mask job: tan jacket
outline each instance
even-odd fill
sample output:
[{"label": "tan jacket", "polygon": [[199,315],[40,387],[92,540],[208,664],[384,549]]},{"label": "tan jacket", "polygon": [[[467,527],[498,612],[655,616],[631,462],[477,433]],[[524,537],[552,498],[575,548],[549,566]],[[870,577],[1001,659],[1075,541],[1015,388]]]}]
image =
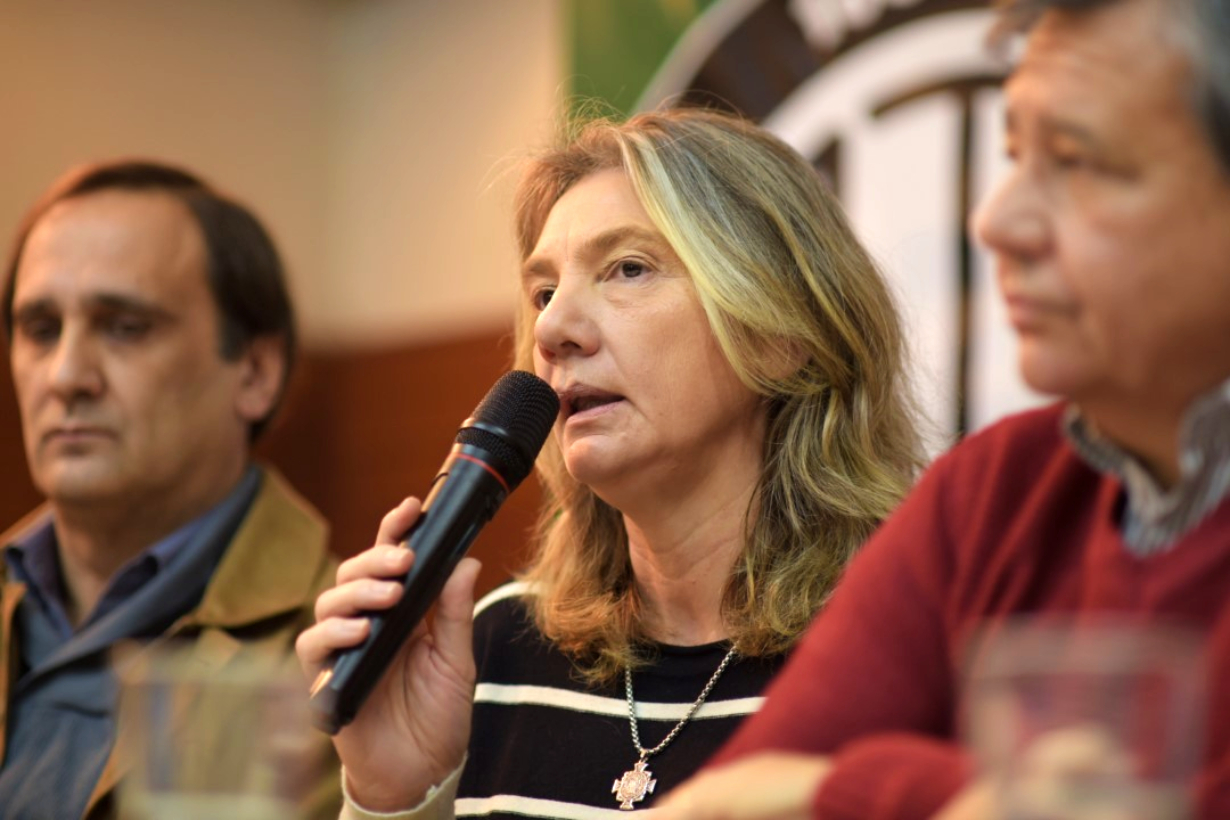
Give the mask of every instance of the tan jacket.
[{"label": "tan jacket", "polygon": [[[334,583],[335,563],[328,550],[328,527],[320,515],[275,471],[265,468],[258,493],[195,610],[183,615],[163,637],[188,643],[192,662],[205,673],[244,663],[292,663],[295,637],[312,622],[316,595]],[[13,618],[26,586],[6,577],[6,565],[0,560],[0,761],[3,757],[6,717],[17,668],[17,650],[13,640]],[[85,817],[91,820],[114,817],[114,789],[126,770],[123,753],[124,739],[118,738],[88,804]],[[336,817],[341,801],[335,758],[321,768],[332,775],[321,782],[304,810],[304,817]],[[47,510],[43,506],[0,537],[0,544],[7,544]],[[333,758],[331,742],[321,733],[319,754]]]}]

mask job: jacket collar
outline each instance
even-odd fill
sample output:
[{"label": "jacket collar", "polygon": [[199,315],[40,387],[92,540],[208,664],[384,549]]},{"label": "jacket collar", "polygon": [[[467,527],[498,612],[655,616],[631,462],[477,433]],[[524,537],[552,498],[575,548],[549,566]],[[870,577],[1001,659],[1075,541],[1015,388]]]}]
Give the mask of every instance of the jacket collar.
[{"label": "jacket collar", "polygon": [[321,574],[330,561],[327,546],[328,528],[322,517],[273,469],[265,468],[262,484],[248,514],[219,565],[198,606],[178,622],[172,632],[191,627],[210,628],[238,628],[310,606],[319,591]]},{"label": "jacket collar", "polygon": [[[328,560],[328,528],[323,518],[286,481],[275,469],[263,466],[261,486],[244,521],[218,567],[197,608],[180,619],[175,630],[191,626],[229,628],[241,627],[300,608],[311,603],[317,594],[320,572]],[[49,504],[44,503],[0,535],[0,548],[15,542],[32,527],[42,524],[51,513]],[[9,582],[5,563],[0,559],[0,584]]]}]

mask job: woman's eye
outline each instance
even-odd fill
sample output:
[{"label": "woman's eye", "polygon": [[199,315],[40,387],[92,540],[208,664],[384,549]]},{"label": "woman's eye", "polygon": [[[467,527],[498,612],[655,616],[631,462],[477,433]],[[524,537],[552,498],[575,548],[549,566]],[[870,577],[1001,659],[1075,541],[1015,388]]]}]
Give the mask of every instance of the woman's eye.
[{"label": "woman's eye", "polygon": [[626,278],[634,278],[638,277],[647,271],[647,266],[640,262],[632,260],[626,260],[619,263],[617,269],[619,274]]},{"label": "woman's eye", "polygon": [[553,286],[548,287],[541,287],[534,290],[531,295],[531,302],[535,309],[540,310],[544,310],[550,302],[555,290]]}]

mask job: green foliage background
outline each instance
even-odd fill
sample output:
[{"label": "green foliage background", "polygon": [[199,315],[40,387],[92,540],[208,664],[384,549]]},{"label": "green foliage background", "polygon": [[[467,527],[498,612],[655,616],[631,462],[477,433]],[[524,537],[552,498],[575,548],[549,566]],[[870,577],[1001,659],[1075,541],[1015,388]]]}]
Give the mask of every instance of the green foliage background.
[{"label": "green foliage background", "polygon": [[688,25],[717,0],[564,0],[570,51],[570,107],[574,112],[588,100],[598,99],[622,115],[630,114],[637,100]]}]

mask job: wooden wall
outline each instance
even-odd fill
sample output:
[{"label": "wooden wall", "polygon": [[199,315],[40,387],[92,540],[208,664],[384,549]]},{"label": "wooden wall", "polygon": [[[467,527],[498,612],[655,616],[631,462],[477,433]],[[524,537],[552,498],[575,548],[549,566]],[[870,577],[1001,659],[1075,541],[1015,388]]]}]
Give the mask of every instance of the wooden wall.
[{"label": "wooden wall", "polygon": [[17,408],[11,380],[7,347],[0,345],[4,352],[0,359],[0,531],[6,529],[23,514],[39,502],[40,497],[30,481],[25,459]]},{"label": "wooden wall", "polygon": [[[257,448],[260,457],[274,464],[331,521],[334,552],[343,557],[369,547],[381,517],[407,495],[422,496],[452,444],[456,430],[511,361],[511,330],[446,343],[369,352],[325,353],[307,351],[299,363],[282,414]],[[497,585],[523,560],[526,536],[534,521],[541,496],[534,475],[529,476],[482,533],[470,553],[483,560],[480,593]],[[0,528],[5,527],[40,501],[29,479],[22,448],[19,422],[5,353],[0,364],[0,465],[5,466],[0,484]]]}]

